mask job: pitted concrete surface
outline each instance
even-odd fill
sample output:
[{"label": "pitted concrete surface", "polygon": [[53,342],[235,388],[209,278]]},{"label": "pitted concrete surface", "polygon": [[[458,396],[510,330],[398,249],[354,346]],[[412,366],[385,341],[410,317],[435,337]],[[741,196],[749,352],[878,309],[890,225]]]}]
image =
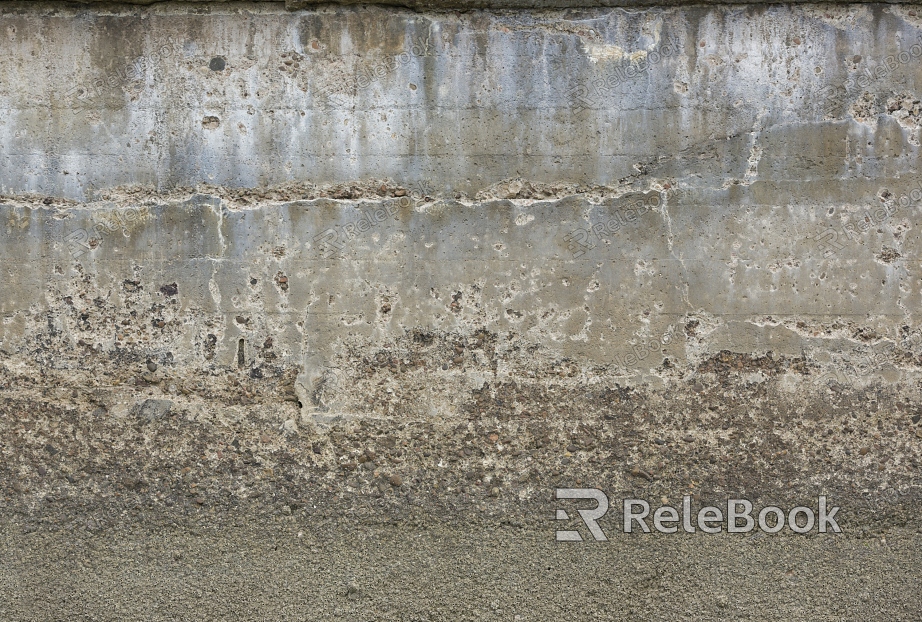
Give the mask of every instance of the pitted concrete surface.
[{"label": "pitted concrete surface", "polygon": [[[672,8],[441,12],[379,7],[301,7],[271,3],[132,6],[2,3],[0,7],[0,508],[4,554],[0,577],[4,619],[516,619],[595,618],[776,619],[917,619],[922,446],[922,281],[917,275],[922,18],[912,5],[701,6]],[[839,536],[618,535],[619,507],[603,520],[611,542],[554,543],[554,530],[580,526],[555,520],[555,488],[600,487],[612,497],[701,505],[745,497],[757,507],[813,505],[820,494],[841,508]]]},{"label": "pitted concrete surface", "polygon": [[[460,10],[464,11],[482,9],[507,10],[533,10],[612,7],[619,8],[644,8],[668,6],[747,5],[782,4],[774,0],[757,0],[753,2],[743,2],[735,0],[705,0],[701,1],[681,0],[518,0],[375,0],[371,2],[360,2],[356,0],[335,0],[331,2],[326,0],[250,0],[250,3],[269,3],[284,7],[289,10],[311,9],[321,5],[333,4],[348,5],[381,5],[411,8],[420,11]],[[60,0],[64,3],[87,5],[95,3],[131,5],[140,5],[177,4],[187,2],[202,5],[213,5],[221,3],[236,3],[236,0],[154,0],[123,0],[115,4],[110,0]],[[3,3],[19,5],[30,4],[24,0],[0,0]],[[827,4],[859,4],[870,0],[856,2],[842,2],[838,0]],[[816,3],[810,3],[805,0],[796,0],[784,4]],[[899,4],[917,4],[915,1]]]},{"label": "pitted concrete surface", "polygon": [[[113,188],[137,183],[163,189],[204,183],[256,189],[303,183],[348,184],[386,177],[411,190],[426,182],[433,196],[470,197],[516,177],[531,183],[650,188],[658,181],[706,193],[706,204],[793,206],[842,202],[864,207],[883,187],[916,173],[918,112],[914,107],[921,18],[910,5],[735,6],[625,10],[428,13],[378,7],[336,7],[290,12],[270,3],[211,5],[205,11],[173,4],[99,11],[63,7],[3,8],[5,58],[0,70],[0,108],[3,112],[0,192],[35,193],[79,200],[99,200]],[[498,199],[520,195],[504,184]]]}]

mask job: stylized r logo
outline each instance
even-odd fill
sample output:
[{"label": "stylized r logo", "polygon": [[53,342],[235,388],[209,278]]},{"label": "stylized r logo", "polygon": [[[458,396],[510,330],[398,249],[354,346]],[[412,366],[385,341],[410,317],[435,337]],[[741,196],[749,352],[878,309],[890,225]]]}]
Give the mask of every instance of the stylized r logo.
[{"label": "stylized r logo", "polygon": [[[598,489],[556,489],[556,499],[596,499],[598,506],[593,509],[581,509],[577,510],[592,535],[596,541],[607,541],[607,538],[601,528],[596,521],[607,513],[609,506],[609,500],[605,493]],[[556,530],[556,541],[583,541],[578,531],[572,530]],[[567,512],[562,509],[556,509],[556,520],[569,520],[570,518]]]}]

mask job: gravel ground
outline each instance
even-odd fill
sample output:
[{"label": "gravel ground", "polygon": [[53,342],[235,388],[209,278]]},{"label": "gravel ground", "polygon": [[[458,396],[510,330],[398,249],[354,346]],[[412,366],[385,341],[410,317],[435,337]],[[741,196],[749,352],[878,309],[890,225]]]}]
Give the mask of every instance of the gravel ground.
[{"label": "gravel ground", "polygon": [[629,620],[920,620],[922,537],[915,529],[894,530],[882,537],[858,538],[847,535],[768,536],[612,534],[609,542],[555,543],[553,523],[525,526],[453,525],[438,521],[420,524],[372,525],[347,521],[318,525],[298,516],[267,518],[243,512],[232,525],[219,527],[205,525],[149,528],[138,521],[94,533],[76,530],[26,532],[15,522],[4,522],[0,560],[0,618],[11,621],[92,620]]}]

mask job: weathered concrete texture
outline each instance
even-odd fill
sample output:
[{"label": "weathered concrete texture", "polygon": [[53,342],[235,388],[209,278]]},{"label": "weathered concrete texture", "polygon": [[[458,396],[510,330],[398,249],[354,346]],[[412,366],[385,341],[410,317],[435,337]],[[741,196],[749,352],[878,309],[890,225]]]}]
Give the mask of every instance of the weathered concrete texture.
[{"label": "weathered concrete texture", "polygon": [[[421,11],[491,9],[498,10],[529,10],[583,8],[642,8],[676,6],[740,5],[803,4],[816,4],[802,0],[794,0],[782,3],[777,0],[756,0],[749,2],[734,0],[534,0],[376,0],[369,1],[351,0],[249,0],[249,3],[271,3],[284,6],[289,10],[313,9],[320,5],[380,5],[410,8]],[[213,5],[219,3],[239,3],[234,0],[119,0],[60,0],[60,3],[87,5],[102,3],[108,5],[145,5],[191,3],[202,6]],[[0,0],[0,4],[28,5],[36,3],[25,0]],[[871,3],[871,0],[860,0],[853,2],[834,1],[826,4],[852,4]],[[919,4],[914,0],[910,2],[892,2],[894,4]],[[890,2],[875,2],[875,4],[886,4]]]},{"label": "weathered concrete texture", "polygon": [[[28,549],[32,531],[52,539],[158,528],[182,540],[177,525],[226,526],[237,520],[324,523],[343,534],[354,525],[424,525],[449,539],[511,523],[532,538],[553,536],[554,487],[589,485],[621,497],[707,502],[736,497],[791,507],[826,493],[839,506],[848,542],[900,530],[909,551],[918,551],[922,441],[922,285],[918,228],[922,16],[906,5],[714,7],[454,14],[340,6],[300,12],[264,4],[101,9],[0,7],[0,269],[0,514],[8,518],[10,550]],[[16,619],[48,619],[8,589]],[[893,619],[917,619],[917,608],[893,595]],[[785,567],[788,540],[766,558],[773,570]],[[509,567],[520,569],[542,549],[525,545]],[[785,617],[809,616],[764,593]],[[882,569],[891,554],[880,548],[870,564]],[[651,547],[671,556],[668,540]],[[834,589],[856,596],[844,579]],[[832,591],[810,592],[830,604]],[[562,611],[550,603],[542,620]]]},{"label": "weathered concrete texture", "polygon": [[[912,174],[918,147],[914,143],[915,113],[901,116],[889,110],[892,97],[913,97],[918,55],[831,104],[822,91],[884,66],[887,56],[907,52],[919,39],[922,20],[911,6],[887,5],[739,7],[520,13],[423,14],[383,8],[327,8],[313,12],[287,12],[270,4],[215,6],[202,13],[179,5],[100,13],[77,10],[3,10],[5,56],[0,67],[0,108],[3,112],[0,189],[83,199],[99,198],[105,189],[126,184],[193,185],[204,182],[237,187],[262,187],[294,182],[344,183],[371,178],[390,178],[407,185],[428,179],[440,193],[474,193],[513,176],[535,181],[614,185],[674,177],[699,189],[748,184],[734,190],[762,204],[811,203],[848,197],[856,203],[877,192],[877,187],[856,191],[842,180],[891,179]],[[782,196],[754,192],[772,184],[788,186]],[[872,116],[849,114],[854,104]]]},{"label": "weathered concrete texture", "polygon": [[[462,494],[460,504],[475,509],[482,494],[526,503],[514,512],[539,512],[549,488],[569,477],[632,491],[638,484],[664,495],[737,493],[773,501],[826,493],[850,500],[853,516],[907,518],[917,501],[920,441],[917,343],[896,336],[919,285],[905,277],[902,294],[887,299],[891,266],[874,262],[874,249],[856,244],[849,257],[868,266],[862,292],[835,283],[847,277],[837,262],[814,258],[797,236],[761,243],[769,220],[760,209],[727,217],[656,192],[607,199],[592,208],[582,197],[540,202],[485,201],[473,207],[449,200],[402,206],[399,198],[357,204],[321,199],[232,210],[215,196],[145,207],[119,231],[97,230],[86,246],[62,243],[70,230],[92,232],[91,219],[114,222],[106,208],[4,207],[5,297],[0,363],[7,371],[4,431],[9,485],[81,504],[125,487],[160,504],[186,498],[209,503],[270,493],[283,475],[295,497],[344,484],[351,500],[395,485],[442,508],[441,490]],[[657,203],[603,244],[573,260],[562,237],[587,215],[609,221],[619,206]],[[331,255],[314,234],[377,214],[382,221],[352,239],[341,233]],[[890,340],[895,346],[876,367],[852,374],[860,349]],[[812,214],[774,214],[773,227],[793,229]],[[35,470],[44,463],[69,481],[62,490]],[[901,260],[917,255],[909,238],[900,243]]]}]

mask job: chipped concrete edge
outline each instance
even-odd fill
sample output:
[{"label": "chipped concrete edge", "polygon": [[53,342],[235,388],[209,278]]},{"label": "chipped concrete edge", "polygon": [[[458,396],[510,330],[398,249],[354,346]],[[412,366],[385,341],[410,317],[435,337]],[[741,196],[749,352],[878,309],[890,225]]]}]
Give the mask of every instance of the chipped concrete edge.
[{"label": "chipped concrete edge", "polygon": [[913,5],[922,4],[922,0],[899,1],[891,0],[836,0],[829,2],[814,2],[810,0],[750,0],[746,1],[720,0],[687,1],[683,0],[419,0],[261,0],[152,0],[60,0],[56,2],[20,0],[0,0],[0,5],[17,5],[21,6],[57,4],[106,6],[131,5],[145,6],[177,4],[198,6],[254,3],[283,5],[293,11],[316,8],[325,5],[377,5],[407,8],[422,11],[457,10],[542,10],[550,9],[687,7],[730,5],[824,4],[840,5],[857,4],[896,4]]}]

